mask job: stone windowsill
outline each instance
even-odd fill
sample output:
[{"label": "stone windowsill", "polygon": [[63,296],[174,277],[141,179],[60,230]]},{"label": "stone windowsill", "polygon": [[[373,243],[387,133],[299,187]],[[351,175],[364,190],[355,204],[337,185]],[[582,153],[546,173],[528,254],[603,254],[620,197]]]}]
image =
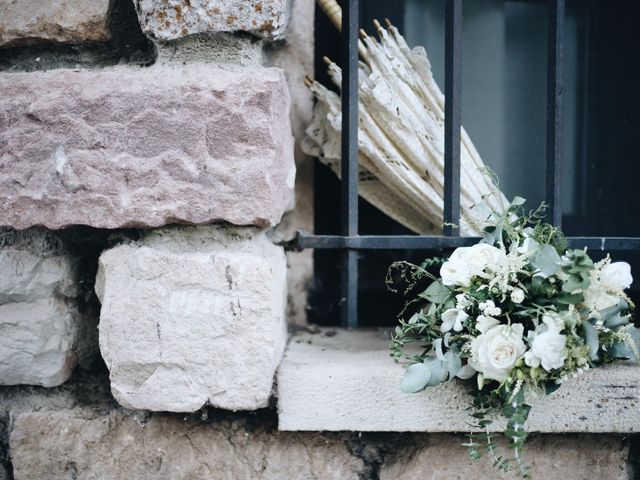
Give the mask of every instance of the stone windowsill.
[{"label": "stone windowsill", "polygon": [[[404,370],[388,356],[388,334],[380,330],[337,331],[336,335],[328,336],[325,329],[317,333],[300,333],[292,337],[278,374],[279,429],[287,431],[391,431],[458,432],[470,431],[468,425],[473,419],[468,416],[469,397],[460,382],[453,382],[431,388],[417,394],[404,394],[398,389]],[[640,368],[629,364],[590,370],[582,375],[565,383],[557,392],[535,403],[526,426],[529,432],[557,432],[626,433],[640,431]],[[499,430],[503,425],[497,421],[492,428]]]}]

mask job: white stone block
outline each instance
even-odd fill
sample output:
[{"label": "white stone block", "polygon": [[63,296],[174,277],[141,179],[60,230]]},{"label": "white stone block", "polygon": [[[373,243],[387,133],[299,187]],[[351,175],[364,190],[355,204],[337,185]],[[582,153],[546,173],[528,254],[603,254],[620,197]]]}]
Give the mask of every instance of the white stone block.
[{"label": "white stone block", "polygon": [[195,411],[207,404],[226,409],[249,410],[267,406],[272,387],[274,372],[281,358],[286,340],[286,325],[284,315],[286,283],[286,261],[282,248],[274,246],[263,233],[253,229],[213,227],[167,229],[151,233],[145,240],[116,247],[101,254],[95,289],[102,303],[99,331],[101,353],[110,371],[112,393],[123,406],[139,409],[181,412]]},{"label": "white stone block", "polygon": [[[461,382],[454,381],[413,394],[404,394],[399,390],[404,370],[388,354],[389,336],[381,331],[338,331],[336,335],[328,336],[324,333],[296,335],[292,338],[278,373],[278,390],[279,428],[283,430],[468,432],[473,419],[469,415],[470,398]],[[560,389],[533,405],[526,427],[531,432],[560,432],[623,433],[640,431],[640,368],[630,364],[620,364],[613,367],[596,368],[564,383]],[[489,427],[500,431],[504,424],[497,420]]]},{"label": "white stone block", "polygon": [[258,0],[240,1],[218,0],[136,0],[136,7],[142,31],[156,40],[165,41],[175,40],[189,35],[198,34],[242,31],[251,33],[267,39],[278,39],[284,36],[287,23],[287,0]]},{"label": "white stone block", "polygon": [[75,302],[76,288],[72,259],[65,255],[43,255],[27,250],[4,246],[0,251],[0,385],[32,384],[50,387],[62,384],[70,376],[76,360],[73,350],[76,334],[77,311]]}]

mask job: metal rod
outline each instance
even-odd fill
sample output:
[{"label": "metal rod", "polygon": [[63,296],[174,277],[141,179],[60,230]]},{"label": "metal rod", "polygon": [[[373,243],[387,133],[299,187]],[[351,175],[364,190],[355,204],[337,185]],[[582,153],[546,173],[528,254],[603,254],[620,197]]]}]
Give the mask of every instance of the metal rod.
[{"label": "metal rod", "polygon": [[462,0],[446,0],[445,15],[445,123],[444,168],[444,195],[443,234],[447,236],[459,236],[460,208],[460,156],[461,134],[461,53]]},{"label": "metal rod", "polygon": [[[358,327],[358,262],[358,251],[354,249],[344,249],[341,253],[341,263],[342,267],[341,274],[341,294],[342,296],[340,305],[341,311],[341,323],[343,328],[352,329]],[[354,239],[359,237],[350,237]]]},{"label": "metal rod", "polygon": [[[358,22],[359,0],[349,0],[345,3],[342,15],[341,56],[343,64],[342,86],[341,90],[342,100],[341,173],[341,234],[347,236],[357,236],[358,230],[358,76]],[[352,328],[357,326],[357,304],[358,278],[357,251],[347,251],[342,254],[341,289],[342,293],[341,306],[342,327]]]},{"label": "metal rod", "polygon": [[561,228],[562,218],[562,154],[563,148],[562,137],[563,121],[562,123],[563,95],[563,54],[564,32],[565,0],[550,0],[549,7],[547,67],[547,110],[546,161],[546,200],[549,206],[549,222]]},{"label": "metal rod", "polygon": [[[303,232],[298,232],[298,236],[294,239],[293,248],[304,249],[308,248],[323,249],[344,249],[348,251],[361,250],[413,250],[446,249],[473,245],[480,241],[479,237],[420,236],[414,235],[354,236],[308,235]],[[640,250],[640,237],[567,237],[569,248],[582,248],[586,247],[591,250],[621,251]]]}]

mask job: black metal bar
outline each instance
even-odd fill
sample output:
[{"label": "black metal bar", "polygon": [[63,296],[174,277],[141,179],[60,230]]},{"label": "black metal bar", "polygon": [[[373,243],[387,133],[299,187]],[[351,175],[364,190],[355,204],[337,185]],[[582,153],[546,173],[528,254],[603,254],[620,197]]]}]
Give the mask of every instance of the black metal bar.
[{"label": "black metal bar", "polygon": [[461,48],[462,0],[446,0],[445,15],[445,116],[444,173],[444,193],[443,234],[447,236],[454,236],[459,235],[459,227],[460,215],[460,153],[461,131]]},{"label": "black metal bar", "polygon": [[549,218],[552,224],[561,227],[562,219],[562,155],[563,145],[562,141],[563,77],[563,54],[564,32],[565,0],[550,0],[549,7],[547,67],[547,109],[546,160],[546,200],[549,205]]},{"label": "black metal bar", "polygon": [[[349,236],[356,236],[358,232],[358,78],[358,26],[359,0],[349,0],[343,3],[342,21],[341,56],[343,64],[342,74],[342,126],[341,149],[341,228],[342,235]],[[348,250],[342,254],[341,289],[342,293],[341,310],[342,326],[346,328],[352,328],[357,326],[357,293],[358,289],[357,252]]]},{"label": "black metal bar", "polygon": [[[415,235],[399,236],[390,235],[378,236],[352,236],[308,235],[303,232],[299,232],[295,242],[295,248],[302,249],[312,248],[319,249],[345,249],[349,251],[362,250],[414,250],[447,249],[473,245],[480,241],[480,237],[419,236]],[[620,251],[640,250],[640,237],[567,237],[569,248],[587,248],[593,250]]]}]

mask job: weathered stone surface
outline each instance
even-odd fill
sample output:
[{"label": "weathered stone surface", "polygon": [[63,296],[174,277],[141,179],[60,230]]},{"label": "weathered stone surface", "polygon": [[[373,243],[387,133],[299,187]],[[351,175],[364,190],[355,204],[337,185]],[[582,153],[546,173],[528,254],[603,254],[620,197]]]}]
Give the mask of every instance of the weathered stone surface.
[{"label": "weathered stone surface", "polygon": [[144,32],[151,37],[161,41],[170,41],[192,34],[243,31],[252,33],[268,39],[277,39],[282,37],[285,33],[287,21],[287,0],[252,0],[243,2],[231,0],[136,0],[136,6],[140,23]]},{"label": "weathered stone surface", "polygon": [[[282,68],[286,75],[292,100],[291,118],[293,131],[296,141],[295,155],[297,171],[295,186],[295,203],[283,218],[277,229],[277,233],[283,240],[292,238],[297,230],[312,232],[314,228],[314,192],[313,188],[314,162],[300,149],[300,141],[304,138],[306,129],[312,118],[313,96],[304,83],[305,75],[313,76],[314,66],[314,24],[315,0],[290,0],[290,19],[288,23],[285,42],[276,48],[266,50],[269,64]],[[289,271],[289,295],[287,316],[289,324],[302,325],[306,323],[309,290],[313,280],[313,250],[305,250],[300,252],[287,252]]]},{"label": "weathered stone surface", "polygon": [[[543,435],[530,438],[527,442],[524,463],[531,467],[531,478],[542,479],[584,480],[589,478],[615,480],[627,480],[634,478],[628,461],[629,447],[622,437],[604,435],[596,436],[584,435]],[[459,480],[475,479],[480,480],[510,480],[519,477],[513,473],[502,474],[492,467],[492,461],[486,458],[476,461],[469,458],[465,448],[460,445],[466,441],[462,435],[416,435],[406,441],[404,448],[386,457],[380,472],[380,480],[415,480],[436,479]],[[512,453],[507,449],[503,454],[508,458]]]},{"label": "weathered stone surface", "polygon": [[[468,409],[471,399],[460,382],[451,382],[414,394],[404,394],[398,389],[405,371],[391,359],[388,352],[389,336],[381,331],[339,331],[334,335],[302,333],[292,338],[278,373],[278,390],[279,428],[283,430],[467,432],[472,421]],[[623,433],[640,432],[640,369],[634,364],[620,364],[616,366],[592,369],[577,378],[568,381],[556,392],[534,403],[526,427],[529,432],[562,432]],[[502,431],[504,423],[496,420],[489,428]]]},{"label": "weathered stone surface", "polygon": [[106,42],[112,37],[109,27],[110,0],[5,0],[0,3],[0,47],[20,46],[51,42],[75,44],[79,43]]},{"label": "weathered stone surface", "polygon": [[84,479],[120,479],[157,480],[206,479],[298,480],[311,479],[357,479],[363,461],[351,455],[346,444],[334,435],[278,433],[259,426],[251,428],[239,421],[225,421],[208,424],[170,415],[153,415],[144,423],[121,411],[113,411],[103,414],[91,409],[48,411],[16,415],[10,437],[10,444],[15,480],[47,479],[54,480],[71,478]]},{"label": "weathered stone surface", "polygon": [[48,255],[13,246],[0,247],[0,385],[32,384],[50,387],[63,383],[70,375],[76,360],[73,350],[77,327],[77,312],[75,298],[77,294],[73,262],[68,255]]},{"label": "weathered stone surface", "polygon": [[[237,35],[230,33],[224,34],[208,35],[204,34],[185,37],[168,43],[156,43],[157,54],[156,63],[172,65],[197,62],[206,63],[224,68],[236,68],[240,66],[262,66],[264,63],[263,44],[246,35]],[[286,69],[279,66],[284,72]]]},{"label": "weathered stone surface", "polygon": [[108,228],[131,226],[155,227],[171,223],[208,223],[219,220],[242,225],[254,224],[262,226],[277,224],[291,198],[295,174],[289,115],[289,98],[283,74],[276,68],[249,67],[231,71],[198,64],[183,66],[156,66],[144,69],[118,67],[96,71],[57,70],[48,72],[0,74],[0,224],[22,228],[40,224],[54,229],[76,224]]},{"label": "weathered stone surface", "polygon": [[225,409],[249,410],[267,406],[275,370],[281,358],[286,338],[286,328],[284,316],[286,288],[286,260],[282,249],[273,245],[264,234],[253,230],[215,227],[190,228],[153,232],[141,243],[118,246],[101,254],[96,289],[102,304],[99,332],[101,353],[109,369],[113,395],[123,406],[140,409],[182,412],[195,411],[207,403]]}]

